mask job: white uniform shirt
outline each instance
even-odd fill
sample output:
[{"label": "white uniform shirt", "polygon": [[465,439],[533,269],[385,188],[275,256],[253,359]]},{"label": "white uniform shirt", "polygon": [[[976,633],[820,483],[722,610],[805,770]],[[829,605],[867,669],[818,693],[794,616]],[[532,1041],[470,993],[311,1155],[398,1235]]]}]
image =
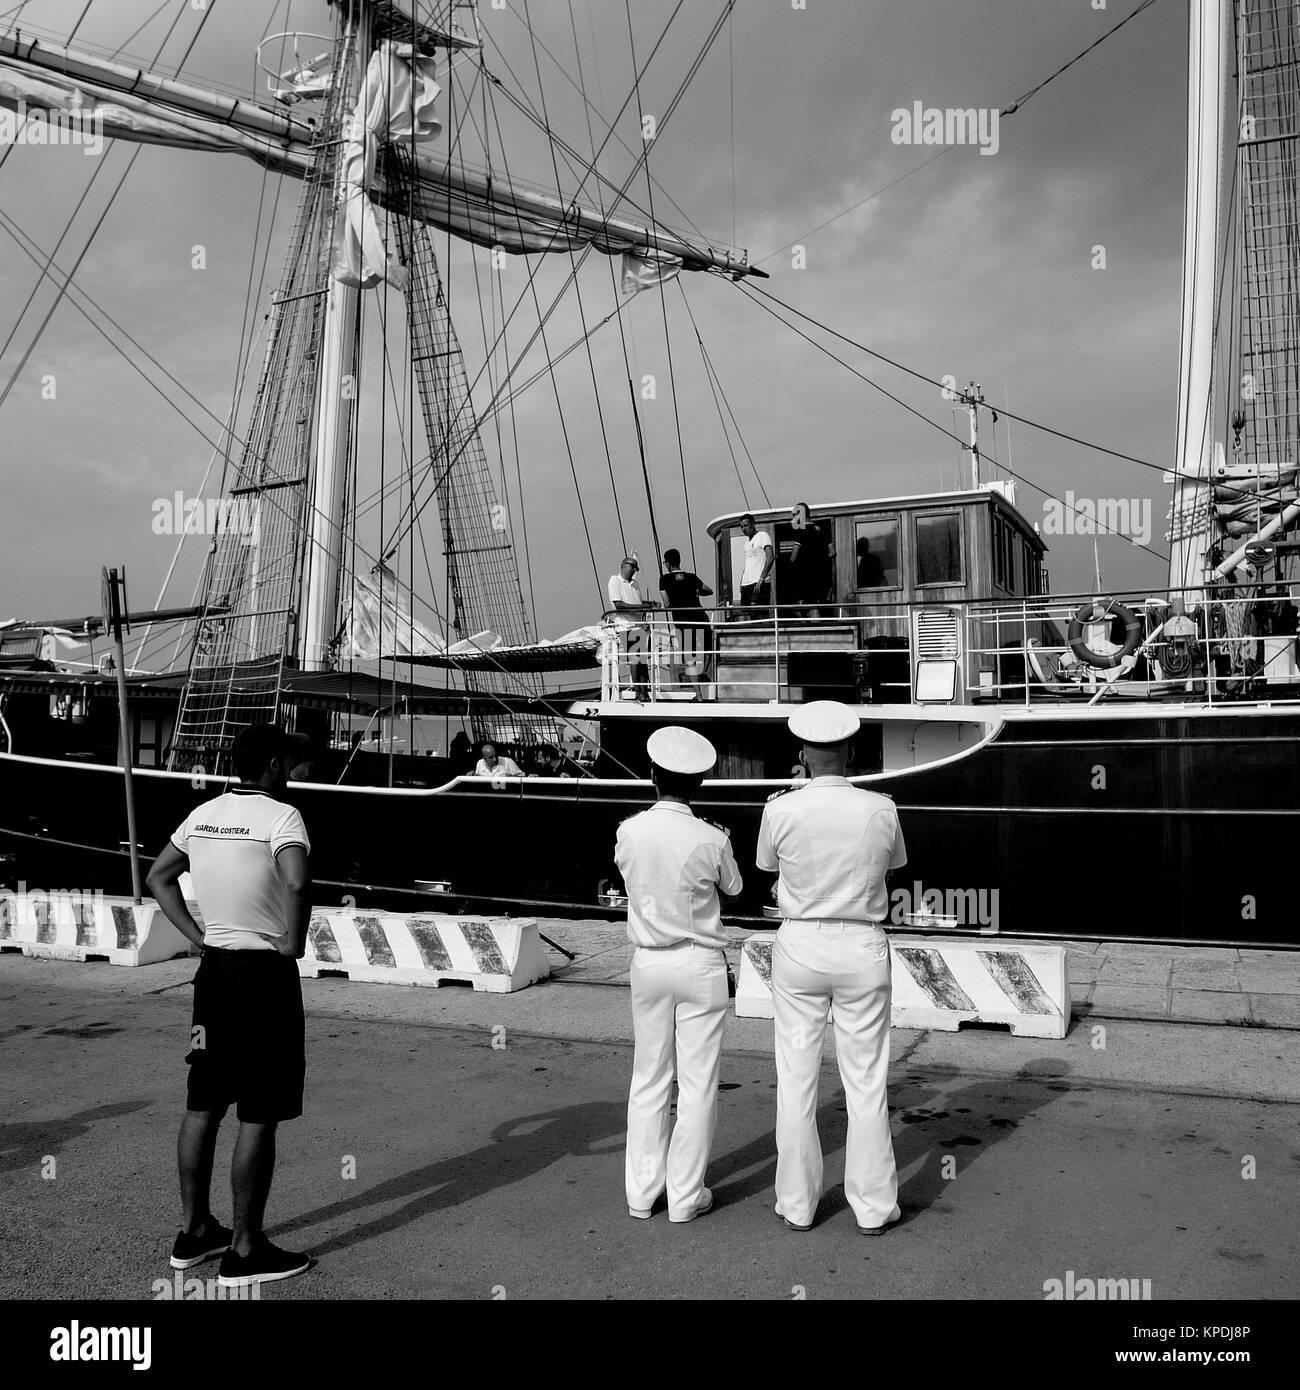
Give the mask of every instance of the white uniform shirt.
[{"label": "white uniform shirt", "polygon": [[754,536],[746,540],[744,548],[744,566],[740,583],[746,586],[760,582],[767,559],[765,549],[773,544],[767,532],[759,530],[755,532]]},{"label": "white uniform shirt", "polygon": [[275,860],[280,851],[294,844],[311,851],[303,819],[296,808],[278,801],[259,788],[241,785],[195,808],[171,837],[172,844],[188,857],[195,894],[204,923],[204,944],[229,949],[276,949],[272,939],[287,936],[287,910],[284,885]]},{"label": "white uniform shirt", "polygon": [[667,947],[688,939],[718,948],[727,944],[720,917],[719,887],[730,896],[740,893],[743,884],[726,831],[698,817],[684,803],[659,801],[653,807],[624,821],[618,828],[615,859],[628,895],[628,938],[636,946]]},{"label": "white uniform shirt", "polygon": [[904,841],[893,802],[885,796],[852,786],[844,776],[817,777],[790,793],[779,795],[765,805],[759,834],[756,861],[759,869],[780,872],[777,903],[784,918],[834,919],[885,923],[890,915],[886,873],[907,863]]},{"label": "white uniform shirt", "polygon": [[494,767],[489,768],[485,760],[480,758],[476,764],[475,775],[481,777],[492,777],[497,775],[508,776],[523,776],[522,772],[518,765],[511,759],[505,756],[499,756]]}]

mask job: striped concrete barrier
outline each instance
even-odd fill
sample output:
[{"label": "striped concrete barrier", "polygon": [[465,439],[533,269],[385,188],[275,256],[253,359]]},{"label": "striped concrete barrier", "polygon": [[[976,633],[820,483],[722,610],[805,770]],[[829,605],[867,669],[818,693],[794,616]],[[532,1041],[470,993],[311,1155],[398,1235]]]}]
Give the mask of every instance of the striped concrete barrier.
[{"label": "striped concrete barrier", "polygon": [[298,963],[302,975],[340,974],[357,981],[437,986],[445,981],[469,982],[477,991],[512,992],[549,977],[550,971],[534,920],[525,919],[359,911],[341,908],[313,912],[305,957]]},{"label": "striped concrete barrier", "polygon": [[190,954],[190,943],[166,918],[151,899],[137,907],[129,898],[113,898],[99,893],[45,892],[20,888],[17,892],[0,888],[0,950],[20,950],[29,956],[71,960],[103,960],[115,965],[139,966]]},{"label": "striped concrete barrier", "polygon": [[[994,942],[987,939],[891,939],[892,991],[892,1026],[956,1031],[963,1023],[988,1023],[1008,1026],[1015,1037],[1064,1038],[1071,1014],[1065,946],[1055,944]],[[772,1018],[771,959],[775,933],[757,933],[743,942],[735,1005],[736,1017]]]}]

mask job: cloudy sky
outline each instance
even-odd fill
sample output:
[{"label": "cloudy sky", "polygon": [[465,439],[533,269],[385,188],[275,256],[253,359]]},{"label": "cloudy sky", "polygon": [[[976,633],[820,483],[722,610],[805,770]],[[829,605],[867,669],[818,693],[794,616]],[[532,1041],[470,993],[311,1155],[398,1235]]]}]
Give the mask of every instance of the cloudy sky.
[{"label": "cloudy sky", "polygon": [[[799,310],[927,376],[979,380],[992,403],[1167,468],[1174,454],[1186,75],[1187,3],[1161,0],[1001,123],[996,155],[958,147],[874,199],[862,200],[933,156],[935,149],[891,142],[892,111],[913,106],[1006,108],[1138,5],[1132,0],[904,0],[741,0],[650,154],[658,219],[744,248],[772,277],[763,287]],[[13,148],[0,170],[0,210],[50,252],[98,165],[104,165],[57,256],[71,267],[104,214],[74,280],[158,358],[196,400],[188,399],[121,343],[184,413],[176,410],[64,299],[18,371],[54,296],[46,284],[20,319],[38,271],[0,229],[0,394],[18,374],[0,411],[0,615],[52,616],[95,611],[101,564],[126,564],[134,607],[157,599],[176,541],[152,532],[155,499],[199,490],[230,401],[250,291],[257,323],[277,273],[299,188],[242,159],[144,148],[111,207],[108,200],[135,147],[112,144],[98,160],[74,149]],[[695,273],[665,294],[682,445],[679,454],[661,295],[641,293],[623,313],[634,378],[655,374],[659,393],[641,415],[660,539],[714,572],[704,528],[709,518],[762,500],[782,505],[952,488],[960,463],[957,445],[803,342],[723,278]],[[596,617],[623,546],[654,554],[618,326],[611,321],[556,371],[528,390],[502,422],[510,509],[517,542],[526,519],[532,592],[541,633],[557,634]],[[576,78],[608,119],[630,93],[633,68],[624,0],[511,0],[504,11],[481,4],[488,67],[578,150],[591,149]],[[1161,554],[1168,489],[1159,475],[1003,421],[985,442],[997,458],[1054,495],[1150,499],[1153,550]],[[264,95],[251,55],[265,32],[330,29],[324,0],[209,0],[210,14],[184,71],[196,83]],[[148,62],[183,7],[161,61],[177,63],[203,15],[185,3],[95,0],[74,43]],[[485,321],[528,291],[525,263],[508,264],[485,301],[489,253],[438,239],[471,378],[484,366]],[[641,111],[664,112],[723,7],[720,0],[684,4],[640,86]],[[967,429],[935,390],[825,338],[853,366],[950,431]],[[1162,559],[1121,539],[1102,539],[1099,558],[1107,588],[1164,587]],[[500,97],[496,99],[510,173],[555,187],[549,152]],[[364,454],[373,486],[402,472],[394,419],[376,399],[363,409]],[[754,460],[733,468],[682,291]],[[1091,540],[1049,536],[1053,588],[1091,587]],[[605,258],[592,256],[578,273],[588,327],[616,303]],[[67,37],[85,0],[31,0],[23,26]],[[632,43],[644,64],[676,0],[635,0]],[[546,327],[552,354],[579,338],[583,320],[571,292]],[[188,603],[202,546],[183,553],[167,602]],[[564,254],[537,271],[537,298],[548,305],[572,266]],[[611,140],[599,168],[621,185],[633,156]],[[1021,483],[1019,506],[1032,521],[1044,519],[1044,495]],[[618,123],[620,141],[640,147],[636,99]],[[259,274],[272,209],[276,219],[265,280]],[[545,361],[536,350],[516,370],[521,383]],[[362,523],[363,544],[377,545],[378,514]],[[484,433],[494,469],[501,468],[495,426]],[[806,268],[792,267],[792,244],[806,247]],[[433,598],[420,556],[415,587]],[[206,269],[191,268],[193,247],[205,247]],[[609,448],[595,409],[594,365]],[[530,329],[511,330],[512,359]],[[628,192],[646,205],[644,176]]]}]

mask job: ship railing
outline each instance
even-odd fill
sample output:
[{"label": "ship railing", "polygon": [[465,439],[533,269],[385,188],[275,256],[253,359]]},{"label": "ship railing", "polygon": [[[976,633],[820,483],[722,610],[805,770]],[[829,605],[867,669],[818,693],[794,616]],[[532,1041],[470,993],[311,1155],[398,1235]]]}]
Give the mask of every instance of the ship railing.
[{"label": "ship railing", "polygon": [[679,622],[662,608],[609,611],[603,617],[602,698],[609,701],[643,698],[668,704],[683,701],[769,703],[834,697],[850,702],[908,702],[912,683],[912,617],[907,604],[821,604],[810,611],[809,605],[767,605],[758,609],[727,604],[700,610],[699,622]]},{"label": "ship railing", "polygon": [[[1294,702],[1300,699],[1297,630],[1300,626],[1300,585],[1183,586],[1177,590],[1040,596],[1029,599],[963,603],[963,678],[968,700],[1031,703],[1051,701],[1158,700]],[[1080,639],[1087,649],[1111,665],[1093,665],[1076,649]],[[1081,623],[1074,644],[1070,639],[1071,623],[1080,615],[1100,620]],[[1134,620],[1133,632],[1123,612],[1100,617],[1111,604],[1121,605]]]},{"label": "ship railing", "polygon": [[[763,703],[832,698],[863,704],[1093,702],[1107,699],[1300,701],[1300,585],[1259,584],[1250,586],[1184,586],[1178,590],[1044,595],[1020,599],[778,605],[749,609],[729,604],[701,610],[699,623],[678,623],[662,607],[605,614],[601,697],[610,701],[643,698],[665,704],[681,701]],[[1070,627],[1077,614],[1101,612],[1114,602],[1131,614],[1136,628],[1130,636],[1123,613],[1082,624],[1082,641],[1104,664],[1089,664],[1070,642]]]}]

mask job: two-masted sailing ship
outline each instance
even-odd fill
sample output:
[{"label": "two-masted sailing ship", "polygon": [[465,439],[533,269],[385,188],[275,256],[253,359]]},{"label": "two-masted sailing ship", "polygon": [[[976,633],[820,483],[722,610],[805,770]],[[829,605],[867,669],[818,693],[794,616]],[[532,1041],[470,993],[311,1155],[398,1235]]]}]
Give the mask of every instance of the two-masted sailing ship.
[{"label": "two-masted sailing ship", "polygon": [[[689,272],[745,280],[758,273],[743,253],[617,210],[626,188],[545,193],[454,157],[444,131],[456,70],[475,71],[490,96],[506,87],[485,65],[475,5],[420,6],[421,19],[386,0],[330,0],[333,36],[279,77],[270,101],[236,99],[12,30],[0,36],[0,104],[51,113],[95,113],[111,138],[243,154],[302,183],[248,422],[227,456],[227,503],[252,522],[216,536],[196,608],[134,619],[183,622],[189,659],[174,669],[129,672],[124,737],[112,674],[60,661],[55,630],[95,634],[104,621],[33,618],[0,630],[0,841],[14,878],[126,885],[122,766],[132,764],[139,840],[151,850],[226,775],[231,739],[248,722],[283,718],[314,737],[317,750],[290,791],[311,825],[318,893],[399,907],[472,901],[506,910],[589,912],[618,899],[611,852],[616,823],[649,799],[645,737],[667,723],[698,727],[721,753],[700,809],[730,828],[739,858],[751,862],[762,804],[800,776],[786,718],[807,699],[840,698],[860,714],[854,777],[897,801],[911,856],[896,918],[914,929],[1297,946],[1288,846],[1300,823],[1297,435],[1300,425],[1300,238],[1297,234],[1300,13],[1285,0],[1190,0],[1189,124],[1179,405],[1171,486],[1169,583],[1158,593],[1052,594],[1039,530],[1018,507],[1015,486],[981,472],[979,388],[959,393],[970,417],[969,474],[960,490],[829,503],[797,496],[751,514],[773,545],[772,591],[763,607],[741,604],[745,512],[710,522],[715,559],[702,641],[659,608],[631,617],[649,638],[642,671],[629,659],[626,612],[549,643],[533,630],[481,429],[495,402],[476,410],[430,228],[511,257],[614,256],[630,289]],[[399,286],[428,459],[407,507],[409,522],[432,500],[450,597],[442,626],[418,619],[400,573],[356,548],[358,316],[365,294],[376,285]],[[450,713],[529,769],[534,750],[553,744],[567,756],[532,776],[473,776],[451,758],[371,749],[356,723]],[[738,915],[760,920],[770,885],[750,881]],[[588,673],[585,688],[556,688],[560,672]]]}]

